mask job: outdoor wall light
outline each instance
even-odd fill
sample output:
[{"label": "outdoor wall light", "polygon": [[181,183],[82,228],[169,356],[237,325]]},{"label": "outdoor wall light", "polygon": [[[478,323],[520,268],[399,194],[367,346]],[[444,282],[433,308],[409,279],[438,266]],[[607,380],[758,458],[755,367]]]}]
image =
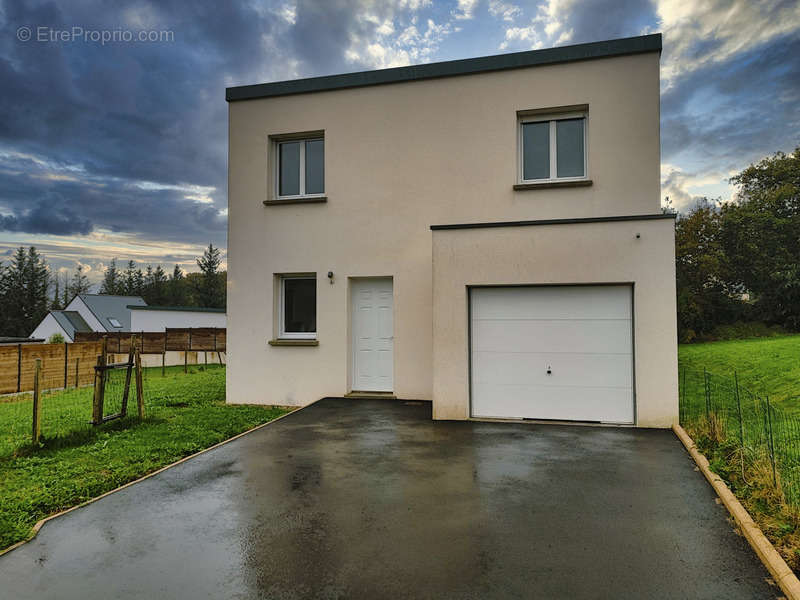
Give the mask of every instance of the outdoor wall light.
[{"label": "outdoor wall light", "polygon": [[331,285],[334,283],[334,274],[332,271],[328,271],[327,276]]}]

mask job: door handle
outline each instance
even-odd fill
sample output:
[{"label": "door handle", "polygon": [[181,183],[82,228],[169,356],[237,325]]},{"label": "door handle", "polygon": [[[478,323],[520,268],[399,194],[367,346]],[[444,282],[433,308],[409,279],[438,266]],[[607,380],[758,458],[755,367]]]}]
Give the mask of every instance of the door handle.
[{"label": "door handle", "polygon": [[546,370],[546,374],[549,375],[553,374],[552,373],[552,370],[550,366],[548,365]]}]

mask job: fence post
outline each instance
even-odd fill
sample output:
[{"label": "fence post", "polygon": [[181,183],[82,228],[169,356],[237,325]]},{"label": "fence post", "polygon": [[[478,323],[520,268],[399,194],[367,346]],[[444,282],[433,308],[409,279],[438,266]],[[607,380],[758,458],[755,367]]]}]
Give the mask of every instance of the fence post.
[{"label": "fence post", "polygon": [[124,387],[120,413],[124,418],[127,414],[127,408],[132,371],[134,362],[135,350],[135,336],[132,334],[129,346],[128,361],[128,365],[126,369],[126,374],[125,387]]},{"label": "fence post", "polygon": [[709,377],[705,367],[703,371],[704,375],[704,386],[705,400],[707,420],[710,420],[710,396]]},{"label": "fence post", "polygon": [[777,481],[775,460],[773,432],[771,418],[771,407],[768,396],[766,396],[767,416],[768,423],[769,441],[769,451],[773,475],[773,482],[777,487]]},{"label": "fence post", "polygon": [[64,344],[64,388],[66,391],[68,384],[68,345],[66,341]]},{"label": "fence post", "polygon": [[100,399],[100,394],[103,387],[103,372],[102,368],[103,364],[103,360],[102,355],[98,355],[95,370],[93,402],[92,424],[99,425],[102,421],[102,407]]},{"label": "fence post", "polygon": [[17,363],[17,393],[21,393],[21,376],[22,368],[21,370],[22,356],[22,344],[18,344]]},{"label": "fence post", "polygon": [[738,375],[737,371],[734,371],[735,387],[735,394],[737,405],[738,416],[740,433],[740,439],[741,449],[744,450],[744,439],[743,424],[741,404],[740,397],[740,392],[738,380]]},{"label": "fence post", "polygon": [[75,388],[79,388],[79,365],[80,357],[76,357],[75,368]]},{"label": "fence post", "polygon": [[685,405],[686,397],[686,367],[684,367],[682,375],[682,381],[680,398],[679,403],[679,421],[681,424],[685,424],[687,419],[686,416],[686,403]]},{"label": "fence post", "polygon": [[34,445],[39,444],[41,424],[41,409],[40,386],[40,375],[42,360],[36,357],[35,362],[34,378],[33,401],[32,435],[32,441]]},{"label": "fence post", "polygon": [[165,328],[164,335],[164,340],[162,358],[162,377],[166,376],[165,375],[165,357],[167,350],[167,332],[168,332],[167,328]]},{"label": "fence post", "polygon": [[134,357],[136,377],[137,399],[137,406],[139,419],[144,419],[145,416],[145,412],[143,396],[143,385],[141,359],[140,352],[137,350]]}]

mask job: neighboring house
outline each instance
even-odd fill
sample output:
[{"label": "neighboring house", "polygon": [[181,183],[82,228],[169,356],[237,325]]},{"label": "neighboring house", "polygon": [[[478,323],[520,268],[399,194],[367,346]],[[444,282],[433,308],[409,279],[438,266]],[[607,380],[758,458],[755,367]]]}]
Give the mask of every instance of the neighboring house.
[{"label": "neighboring house", "polygon": [[76,331],[114,332],[131,332],[131,311],[129,306],[146,306],[144,299],[138,296],[122,296],[91,294],[81,294],[75,296],[64,310],[50,311],[32,333],[31,337],[41,337],[47,339],[54,333],[59,333],[69,342],[74,341],[74,335]]},{"label": "neighboring house", "polygon": [[49,312],[33,332],[33,336],[41,334],[45,336],[45,339],[49,339],[53,334],[61,334],[65,342],[74,342],[75,332],[89,332],[93,331],[82,317],[79,312],[75,311],[59,310],[54,310]]},{"label": "neighboring house", "polygon": [[659,65],[662,36],[656,35],[385,70],[229,88],[229,139],[228,402],[304,405],[324,396],[381,395],[432,400],[434,419],[496,418],[566,420],[668,427],[678,418],[674,222],[660,210]]},{"label": "neighboring house", "polygon": [[225,309],[209,308],[154,306],[130,305],[131,315],[131,331],[161,332],[168,328],[206,328],[210,327],[219,328],[226,328],[226,322]]}]

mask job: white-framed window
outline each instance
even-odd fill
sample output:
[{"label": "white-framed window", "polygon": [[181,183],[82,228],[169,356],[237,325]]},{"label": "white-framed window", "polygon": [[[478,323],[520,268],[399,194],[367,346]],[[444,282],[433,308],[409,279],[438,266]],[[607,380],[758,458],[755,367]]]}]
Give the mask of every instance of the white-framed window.
[{"label": "white-framed window", "polygon": [[278,319],[279,323],[279,339],[316,339],[316,274],[307,275],[280,275],[280,282]]},{"label": "white-framed window", "polygon": [[324,137],[318,135],[313,137],[292,139],[278,140],[274,142],[276,159],[275,164],[275,194],[278,199],[293,198],[316,197],[323,196],[325,192],[324,153]]},{"label": "white-framed window", "polygon": [[578,112],[553,115],[539,115],[519,118],[519,182],[524,183],[541,183],[563,181],[577,181],[587,179],[588,175],[587,142],[587,112]]},{"label": "white-framed window", "polygon": [[108,317],[108,320],[112,327],[117,328],[121,328],[122,324],[116,318],[112,317]]}]

